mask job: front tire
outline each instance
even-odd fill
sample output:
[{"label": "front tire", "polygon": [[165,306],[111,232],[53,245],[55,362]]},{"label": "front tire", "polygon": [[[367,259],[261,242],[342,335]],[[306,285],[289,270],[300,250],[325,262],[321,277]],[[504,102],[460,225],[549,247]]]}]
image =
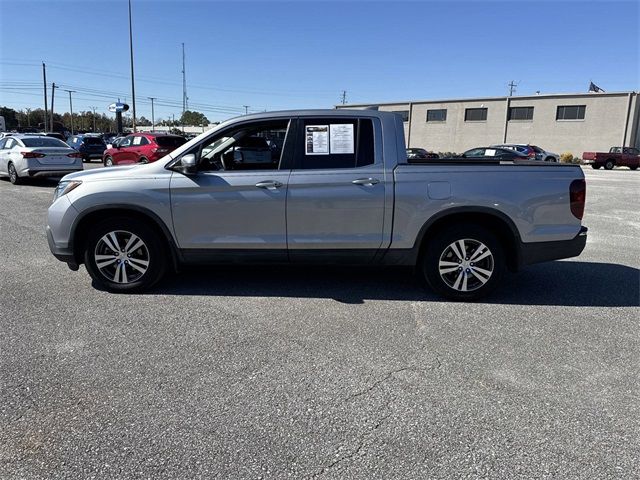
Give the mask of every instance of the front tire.
[{"label": "front tire", "polygon": [[88,272],[95,282],[112,292],[137,292],[145,290],[151,287],[161,279],[166,269],[166,257],[167,253],[157,233],[147,224],[129,218],[123,217],[109,219],[92,228],[85,242],[84,260]]},{"label": "front tire", "polygon": [[611,170],[614,168],[615,164],[616,163],[612,160],[610,159],[605,162],[604,167],[607,170]]},{"label": "front tire", "polygon": [[457,301],[473,301],[484,297],[492,292],[498,285],[504,272],[506,260],[503,247],[495,235],[479,225],[471,225],[452,226],[438,233],[436,237],[427,244],[425,252],[422,258],[422,273],[427,283],[437,293],[445,298]]},{"label": "front tire", "polygon": [[17,171],[13,163],[9,163],[8,165],[8,169],[9,179],[12,184],[17,185],[21,185],[24,181],[18,176]]}]

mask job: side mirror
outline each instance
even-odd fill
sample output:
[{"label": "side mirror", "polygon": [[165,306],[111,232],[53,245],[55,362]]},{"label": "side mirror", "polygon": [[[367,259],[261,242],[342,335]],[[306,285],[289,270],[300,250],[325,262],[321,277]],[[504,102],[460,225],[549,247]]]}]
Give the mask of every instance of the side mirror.
[{"label": "side mirror", "polygon": [[195,154],[187,154],[182,156],[180,160],[180,164],[176,166],[176,170],[186,175],[193,174],[197,173],[197,163]]}]

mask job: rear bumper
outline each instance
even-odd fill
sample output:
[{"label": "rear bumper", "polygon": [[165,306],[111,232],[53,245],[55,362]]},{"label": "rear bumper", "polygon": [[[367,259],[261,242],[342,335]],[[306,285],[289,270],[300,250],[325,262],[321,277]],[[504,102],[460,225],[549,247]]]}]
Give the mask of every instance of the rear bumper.
[{"label": "rear bumper", "polygon": [[581,254],[585,247],[587,238],[587,227],[582,226],[580,231],[572,240],[544,242],[520,243],[520,266],[528,265],[542,262],[567,258],[575,257]]},{"label": "rear bumper", "polygon": [[43,170],[34,170],[30,169],[25,172],[27,176],[32,177],[61,177],[68,174],[78,172],[84,170],[81,168],[73,168],[75,169]]}]

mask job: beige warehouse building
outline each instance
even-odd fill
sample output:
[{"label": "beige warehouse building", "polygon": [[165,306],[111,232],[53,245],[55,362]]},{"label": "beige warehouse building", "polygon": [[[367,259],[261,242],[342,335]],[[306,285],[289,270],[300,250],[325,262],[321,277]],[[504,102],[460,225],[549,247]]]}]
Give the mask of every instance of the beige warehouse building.
[{"label": "beige warehouse building", "polygon": [[460,153],[474,147],[498,143],[529,143],[557,153],[570,152],[578,157],[585,151],[608,151],[611,146],[627,146],[640,147],[640,133],[639,129],[640,109],[637,92],[614,93],[558,94],[464,99],[432,100],[371,104],[340,105],[335,108],[372,109],[397,112],[405,118],[405,141],[409,147],[421,147],[431,151]]}]

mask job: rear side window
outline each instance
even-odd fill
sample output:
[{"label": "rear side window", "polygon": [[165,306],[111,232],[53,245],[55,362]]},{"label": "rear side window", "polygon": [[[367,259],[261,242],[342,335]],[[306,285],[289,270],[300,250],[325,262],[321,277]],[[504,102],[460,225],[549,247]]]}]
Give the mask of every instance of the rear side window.
[{"label": "rear side window", "polygon": [[298,160],[296,168],[301,169],[333,169],[362,167],[375,163],[375,150],[373,124],[372,119],[334,118],[307,118],[302,121],[302,130],[298,147]]},{"label": "rear side window", "polygon": [[159,146],[167,148],[177,148],[187,142],[184,138],[177,136],[159,136],[154,139]]},{"label": "rear side window", "polygon": [[22,141],[25,147],[64,147],[68,148],[67,144],[55,138],[45,137],[34,137],[32,138],[23,138]]}]

